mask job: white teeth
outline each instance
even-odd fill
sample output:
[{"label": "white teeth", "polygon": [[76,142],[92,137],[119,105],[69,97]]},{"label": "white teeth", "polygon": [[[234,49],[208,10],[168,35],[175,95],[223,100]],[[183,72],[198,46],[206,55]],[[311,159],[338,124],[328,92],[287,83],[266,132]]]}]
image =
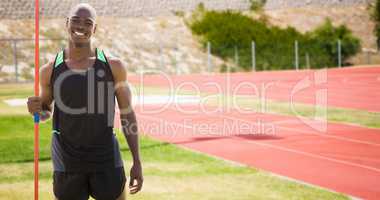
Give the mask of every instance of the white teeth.
[{"label": "white teeth", "polygon": [[77,35],[82,36],[84,35],[84,33],[76,32],[77,31],[73,32]]}]

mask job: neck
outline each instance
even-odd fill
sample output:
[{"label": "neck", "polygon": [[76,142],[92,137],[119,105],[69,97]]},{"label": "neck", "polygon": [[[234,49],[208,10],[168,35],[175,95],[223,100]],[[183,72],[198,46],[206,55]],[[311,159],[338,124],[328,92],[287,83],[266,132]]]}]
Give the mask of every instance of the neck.
[{"label": "neck", "polygon": [[69,42],[68,57],[71,60],[80,60],[88,58],[94,55],[94,52],[92,48],[91,43],[81,44],[74,44],[73,42]]}]

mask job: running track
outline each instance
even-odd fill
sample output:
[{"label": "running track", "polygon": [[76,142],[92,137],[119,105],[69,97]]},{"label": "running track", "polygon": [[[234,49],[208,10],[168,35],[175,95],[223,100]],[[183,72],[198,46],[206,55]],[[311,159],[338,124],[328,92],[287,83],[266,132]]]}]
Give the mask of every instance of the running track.
[{"label": "running track", "polygon": [[[325,133],[313,129],[297,118],[271,114],[244,114],[234,111],[209,114],[200,113],[196,114],[185,114],[174,107],[168,107],[163,111],[155,113],[149,113],[158,108],[153,106],[144,106],[144,108],[135,107],[138,118],[140,131],[154,138],[215,156],[245,164],[254,167],[339,192],[362,198],[376,200],[380,195],[380,189],[378,185],[380,178],[380,129],[370,129],[354,126],[330,123]],[[197,106],[182,106],[182,109],[192,112],[197,110]],[[309,120],[308,123],[318,123]],[[251,125],[252,129],[246,128]]]},{"label": "running track", "polygon": [[[173,75],[169,76],[163,75],[129,76],[129,82],[135,85],[156,86],[168,88],[172,87],[175,89],[181,86],[184,89],[205,92],[212,94],[219,93],[245,95],[286,102],[295,102],[311,104],[329,105],[327,106],[364,110],[374,112],[380,112],[380,66],[371,66],[369,67],[351,67],[339,69],[331,69],[319,71],[313,70],[289,71],[245,73],[234,73],[228,76],[225,74],[201,75],[203,74],[181,75]],[[317,102],[316,97],[317,92],[327,91],[327,102]]]},{"label": "running track", "polygon": [[[291,178],[353,196],[366,199],[378,199],[380,192],[378,185],[380,178],[380,129],[372,129],[343,124],[329,123],[326,131],[319,131],[309,126],[311,125],[324,126],[319,122],[310,120],[306,121],[293,117],[273,114],[253,113],[241,113],[234,110],[222,110],[212,113],[204,113],[197,105],[181,105],[182,112],[173,105],[157,112],[159,106],[140,105],[135,107],[139,123],[140,131],[157,139],[226,159],[234,161]],[[320,87],[329,87],[328,105],[378,111],[379,96],[377,76],[380,68],[370,68],[354,68],[328,71],[328,82]],[[249,74],[236,74],[236,83],[232,80],[230,84],[235,84],[246,77],[261,77],[260,81],[265,82],[265,76],[270,82],[278,77],[281,84],[275,89],[294,87],[294,81],[302,79],[306,76],[315,76],[311,71],[302,71],[300,72],[284,72]],[[296,98],[297,102],[311,103],[307,96],[317,88],[313,86],[309,91],[305,90]],[[201,87],[209,76],[198,75],[190,80]],[[144,80],[144,84],[148,83],[157,86],[164,86],[163,82],[154,82],[159,80],[151,77]],[[278,93],[273,93],[272,99],[286,101],[286,94]],[[173,83],[178,84],[186,80],[175,75]],[[352,73],[357,75],[358,80],[350,80],[355,77]],[[216,92],[205,88],[204,92]],[[330,95],[332,89],[334,95]],[[209,107],[209,111],[215,108]],[[213,75],[219,77],[223,75]],[[244,94],[244,89],[240,92]]]}]

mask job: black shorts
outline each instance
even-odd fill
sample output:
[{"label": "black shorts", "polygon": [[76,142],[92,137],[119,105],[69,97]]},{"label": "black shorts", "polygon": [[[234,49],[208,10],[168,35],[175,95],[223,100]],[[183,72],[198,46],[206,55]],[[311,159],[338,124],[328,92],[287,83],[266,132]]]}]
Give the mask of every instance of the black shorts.
[{"label": "black shorts", "polygon": [[122,194],[125,185],[126,179],[123,166],[118,168],[97,172],[76,173],[62,172],[55,171],[53,177],[53,189],[55,197],[59,200],[88,200],[89,196],[93,197],[97,200],[115,200]]}]

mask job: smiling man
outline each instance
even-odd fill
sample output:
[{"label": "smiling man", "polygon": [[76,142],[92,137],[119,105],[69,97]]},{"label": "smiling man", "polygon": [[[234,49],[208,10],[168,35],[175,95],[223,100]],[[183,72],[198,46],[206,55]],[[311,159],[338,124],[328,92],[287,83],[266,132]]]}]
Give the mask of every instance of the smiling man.
[{"label": "smiling man", "polygon": [[142,170],[139,153],[136,117],[131,105],[131,93],[126,82],[126,69],[122,62],[115,58],[107,58],[103,51],[92,47],[91,39],[96,30],[96,13],[94,8],[87,4],[78,4],[70,12],[66,22],[66,27],[68,35],[68,47],[57,54],[56,58],[41,68],[40,74],[41,80],[41,96],[28,98],[28,109],[31,114],[39,113],[42,120],[46,120],[53,109],[52,158],[54,168],[53,187],[55,197],[59,200],[86,200],[91,196],[97,200],[126,200],[124,187],[126,179],[117,139],[113,131],[113,122],[115,111],[114,106],[116,97],[120,113],[124,134],[131,151],[133,163],[130,173],[129,187],[130,193],[134,194],[141,190],[143,182]]}]

